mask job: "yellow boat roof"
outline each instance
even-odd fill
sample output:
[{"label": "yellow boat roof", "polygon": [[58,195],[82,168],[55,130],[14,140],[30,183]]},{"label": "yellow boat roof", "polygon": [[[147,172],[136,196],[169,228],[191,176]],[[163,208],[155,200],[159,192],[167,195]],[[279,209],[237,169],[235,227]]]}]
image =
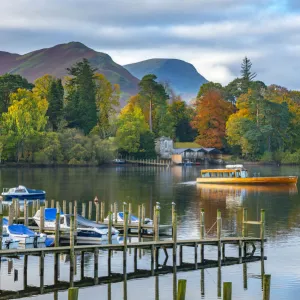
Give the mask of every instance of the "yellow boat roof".
[{"label": "yellow boat roof", "polygon": [[201,170],[201,173],[227,173],[239,171],[243,170],[247,170],[243,168],[234,168],[230,169],[226,168],[227,169],[205,169]]}]

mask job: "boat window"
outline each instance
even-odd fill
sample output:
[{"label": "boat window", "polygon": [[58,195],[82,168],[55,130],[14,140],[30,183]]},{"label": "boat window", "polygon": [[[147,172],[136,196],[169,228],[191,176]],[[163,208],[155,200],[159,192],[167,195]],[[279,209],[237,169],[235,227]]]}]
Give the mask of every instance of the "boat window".
[{"label": "boat window", "polygon": [[227,177],[225,178],[229,177],[229,173],[228,172],[224,172],[223,175],[223,177]]},{"label": "boat window", "polygon": [[64,218],[62,216],[60,219],[60,224],[63,225],[64,223]]},{"label": "boat window", "polygon": [[24,189],[16,189],[15,192],[18,193],[26,193],[26,190]]},{"label": "boat window", "polygon": [[241,177],[243,178],[247,178],[248,176],[247,171],[246,170],[242,170],[241,173]]},{"label": "boat window", "polygon": [[241,172],[240,171],[236,171],[236,178],[240,178],[241,176]]}]

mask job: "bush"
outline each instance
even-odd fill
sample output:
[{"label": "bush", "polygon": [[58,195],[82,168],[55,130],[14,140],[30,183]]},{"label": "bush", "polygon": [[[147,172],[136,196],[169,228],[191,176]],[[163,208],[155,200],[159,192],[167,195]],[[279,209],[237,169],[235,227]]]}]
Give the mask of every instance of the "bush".
[{"label": "bush", "polygon": [[264,153],[260,159],[261,162],[270,163],[268,162],[273,162],[274,160],[273,161],[273,156],[272,152],[267,151],[265,152]]},{"label": "bush", "polygon": [[295,151],[297,152],[292,153],[288,151],[284,152],[282,157],[281,162],[283,164],[300,164],[300,150]]}]

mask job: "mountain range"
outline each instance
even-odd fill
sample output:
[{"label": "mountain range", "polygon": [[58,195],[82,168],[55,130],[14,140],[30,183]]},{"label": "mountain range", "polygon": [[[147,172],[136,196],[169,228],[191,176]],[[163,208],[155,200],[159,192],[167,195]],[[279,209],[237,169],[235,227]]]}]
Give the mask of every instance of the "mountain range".
[{"label": "mountain range", "polygon": [[99,73],[103,73],[111,82],[119,84],[123,93],[123,99],[138,92],[138,84],[140,79],[145,75],[151,73],[156,75],[159,81],[167,82],[172,87],[175,92],[182,94],[183,98],[187,100],[196,96],[200,86],[207,81],[203,76],[199,74],[193,65],[183,61],[175,59],[151,59],[128,65],[122,66],[113,61],[108,54],[96,51],[79,42],[71,42],[64,44],[60,44],[53,47],[38,50],[22,55],[0,51],[0,75],[6,73],[19,74],[31,82],[45,74],[49,74],[60,78],[67,75],[67,68],[84,58],[89,60],[93,68],[96,68]]}]

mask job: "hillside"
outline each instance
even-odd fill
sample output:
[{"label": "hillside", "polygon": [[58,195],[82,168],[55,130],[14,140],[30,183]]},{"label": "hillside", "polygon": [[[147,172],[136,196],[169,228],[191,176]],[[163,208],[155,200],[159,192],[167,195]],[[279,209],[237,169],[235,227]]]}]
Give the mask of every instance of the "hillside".
[{"label": "hillside", "polygon": [[155,74],[160,82],[166,82],[170,84],[174,91],[182,95],[185,100],[189,100],[197,95],[199,89],[202,84],[208,81],[200,74],[197,71],[193,65],[184,61],[176,59],[150,59],[143,61],[123,66],[137,78],[141,79],[144,75],[149,74]]},{"label": "hillside", "polygon": [[123,67],[114,62],[109,55],[91,49],[79,42],[73,42],[66,44],[62,44],[28,53],[24,55],[12,54],[5,52],[0,52],[0,74],[9,73],[22,75],[31,82],[45,74],[49,74],[58,77],[62,77],[68,74],[67,73],[66,69],[76,62],[86,58],[88,59],[93,67],[98,69],[98,73],[103,73],[111,82],[120,84],[122,92],[133,94],[137,93],[139,80],[132,75]]}]

